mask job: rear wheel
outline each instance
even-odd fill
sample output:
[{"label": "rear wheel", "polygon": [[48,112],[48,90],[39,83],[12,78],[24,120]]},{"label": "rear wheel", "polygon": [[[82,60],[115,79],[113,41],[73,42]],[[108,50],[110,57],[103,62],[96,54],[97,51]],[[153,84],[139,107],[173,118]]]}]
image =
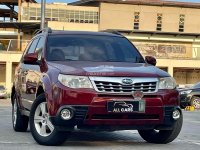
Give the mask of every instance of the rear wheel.
[{"label": "rear wheel", "polygon": [[183,121],[183,117],[181,114],[181,116],[176,122],[172,130],[154,130],[156,129],[150,130],[140,130],[138,131],[141,137],[145,140],[150,143],[162,144],[166,144],[172,142],[179,134],[181,130]]},{"label": "rear wheel", "polygon": [[21,115],[17,101],[16,93],[13,97],[12,112],[12,121],[13,129],[18,132],[23,132],[27,131],[29,119],[27,116]]},{"label": "rear wheel", "polygon": [[200,98],[196,96],[193,96],[191,100],[191,101],[190,105],[194,107],[196,109],[200,109]]},{"label": "rear wheel", "polygon": [[32,106],[30,114],[30,130],[34,139],[40,144],[49,146],[52,145],[61,145],[65,140],[67,135],[65,135],[65,132],[59,132],[53,125],[49,119],[49,115],[47,107],[47,103],[44,94],[42,94],[38,96]]}]

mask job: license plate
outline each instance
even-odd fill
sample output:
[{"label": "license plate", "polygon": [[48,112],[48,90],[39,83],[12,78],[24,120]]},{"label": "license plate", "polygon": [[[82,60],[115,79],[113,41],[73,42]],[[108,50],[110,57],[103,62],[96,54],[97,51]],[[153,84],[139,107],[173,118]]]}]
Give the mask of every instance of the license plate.
[{"label": "license plate", "polygon": [[108,112],[117,113],[125,113],[140,112],[145,112],[145,102],[144,100],[136,101],[132,100],[134,101],[109,101],[107,104],[107,108]]}]

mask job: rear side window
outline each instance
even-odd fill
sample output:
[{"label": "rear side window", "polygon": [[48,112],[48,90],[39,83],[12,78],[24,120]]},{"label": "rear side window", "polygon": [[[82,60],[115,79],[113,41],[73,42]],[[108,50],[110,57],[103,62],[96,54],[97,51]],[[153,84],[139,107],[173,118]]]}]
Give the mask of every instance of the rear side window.
[{"label": "rear side window", "polygon": [[106,36],[84,35],[55,35],[53,36],[49,36],[48,38],[46,56],[48,61],[95,61],[116,62],[133,62],[135,63],[144,62],[143,58],[136,48],[125,38],[121,37],[110,36]]},{"label": "rear side window", "polygon": [[28,54],[33,53],[34,53],[38,42],[39,38],[35,39],[34,39],[31,44],[28,50]]}]

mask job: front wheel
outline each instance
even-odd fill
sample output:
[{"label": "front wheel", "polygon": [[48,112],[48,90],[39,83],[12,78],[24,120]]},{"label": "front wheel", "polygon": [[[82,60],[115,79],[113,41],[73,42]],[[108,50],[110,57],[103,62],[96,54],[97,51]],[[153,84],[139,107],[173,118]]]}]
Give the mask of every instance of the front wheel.
[{"label": "front wheel", "polygon": [[30,114],[30,130],[33,137],[39,144],[44,145],[50,146],[61,145],[65,140],[67,135],[65,135],[65,132],[59,132],[53,125],[49,119],[49,115],[47,107],[47,103],[44,94],[42,94],[38,96],[32,106]]},{"label": "front wheel", "polygon": [[139,133],[141,137],[145,140],[150,143],[162,144],[166,144],[172,142],[179,134],[181,130],[183,121],[183,117],[181,113],[181,116],[176,122],[172,130],[154,130],[156,129],[148,130],[138,130]]}]

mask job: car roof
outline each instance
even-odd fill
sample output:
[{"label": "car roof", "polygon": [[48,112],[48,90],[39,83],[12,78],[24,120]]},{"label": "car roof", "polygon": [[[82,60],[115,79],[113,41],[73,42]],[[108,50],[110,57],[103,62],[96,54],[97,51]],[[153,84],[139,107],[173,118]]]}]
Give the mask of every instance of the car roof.
[{"label": "car roof", "polygon": [[87,35],[102,36],[111,36],[120,37],[124,37],[121,35],[116,33],[106,32],[99,32],[85,31],[62,31],[58,30],[57,32],[57,30],[53,30],[50,34],[49,32],[49,35]]}]

